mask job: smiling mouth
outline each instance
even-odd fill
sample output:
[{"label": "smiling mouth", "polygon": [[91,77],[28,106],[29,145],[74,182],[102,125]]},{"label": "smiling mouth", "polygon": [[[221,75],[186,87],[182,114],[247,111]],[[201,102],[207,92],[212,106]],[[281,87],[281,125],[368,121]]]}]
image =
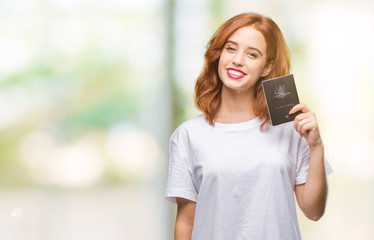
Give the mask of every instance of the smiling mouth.
[{"label": "smiling mouth", "polygon": [[232,68],[228,68],[230,69],[227,69],[227,73],[230,78],[237,79],[243,78],[245,75],[242,71],[233,69]]}]

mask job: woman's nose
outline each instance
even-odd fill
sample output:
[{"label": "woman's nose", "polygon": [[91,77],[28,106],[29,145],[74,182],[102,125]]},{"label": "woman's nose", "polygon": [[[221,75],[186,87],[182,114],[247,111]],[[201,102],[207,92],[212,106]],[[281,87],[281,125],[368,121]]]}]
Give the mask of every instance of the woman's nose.
[{"label": "woman's nose", "polygon": [[238,66],[243,66],[244,64],[244,54],[239,52],[237,52],[234,57],[233,59],[233,63]]}]

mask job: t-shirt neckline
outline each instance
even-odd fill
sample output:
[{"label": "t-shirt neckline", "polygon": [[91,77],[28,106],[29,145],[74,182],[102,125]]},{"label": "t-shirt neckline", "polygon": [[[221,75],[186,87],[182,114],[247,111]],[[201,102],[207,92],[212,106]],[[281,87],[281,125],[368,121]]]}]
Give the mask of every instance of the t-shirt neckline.
[{"label": "t-shirt neckline", "polygon": [[237,123],[226,123],[214,122],[214,128],[217,129],[228,131],[234,131],[246,129],[251,128],[257,126],[258,126],[263,122],[257,117],[254,118],[248,121]]}]

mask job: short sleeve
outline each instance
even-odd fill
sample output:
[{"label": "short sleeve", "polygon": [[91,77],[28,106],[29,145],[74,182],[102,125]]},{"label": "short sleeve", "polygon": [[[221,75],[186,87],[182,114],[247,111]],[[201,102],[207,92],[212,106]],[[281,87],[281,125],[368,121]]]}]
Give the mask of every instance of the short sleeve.
[{"label": "short sleeve", "polygon": [[169,171],[166,189],[165,198],[171,202],[176,203],[176,197],[184,198],[196,202],[197,198],[197,191],[193,183],[191,168],[192,155],[188,135],[186,130],[180,127],[175,130],[175,131],[170,138],[169,147]]},{"label": "short sleeve", "polygon": [[[301,138],[299,145],[297,158],[296,167],[296,179],[295,184],[297,185],[305,183],[307,179],[309,167],[309,163],[310,155],[309,146],[305,138]],[[327,161],[325,157],[324,156],[324,160],[326,175],[327,175],[333,172],[333,171],[330,165]]]}]

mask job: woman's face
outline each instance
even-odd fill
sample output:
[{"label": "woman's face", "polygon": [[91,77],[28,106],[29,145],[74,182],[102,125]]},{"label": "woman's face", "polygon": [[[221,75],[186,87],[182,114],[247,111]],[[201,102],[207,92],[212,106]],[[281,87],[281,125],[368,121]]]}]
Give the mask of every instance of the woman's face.
[{"label": "woman's face", "polygon": [[265,39],[259,31],[249,26],[247,27],[243,27],[234,32],[228,39],[223,49],[219,60],[218,73],[220,78],[223,83],[223,87],[240,92],[245,91],[254,92],[254,85],[261,76],[266,76],[271,68],[266,66],[267,59],[266,52],[267,48]]}]

